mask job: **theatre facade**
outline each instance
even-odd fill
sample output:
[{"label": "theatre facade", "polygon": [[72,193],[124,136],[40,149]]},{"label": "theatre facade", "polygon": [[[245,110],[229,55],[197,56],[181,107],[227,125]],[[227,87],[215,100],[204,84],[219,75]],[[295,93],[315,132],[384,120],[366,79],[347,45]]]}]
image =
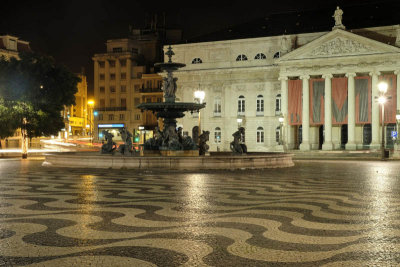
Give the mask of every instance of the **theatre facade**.
[{"label": "theatre facade", "polygon": [[[374,149],[379,148],[381,140],[381,105],[375,100],[379,94],[378,83],[383,80],[388,84],[387,101],[384,105],[384,126],[388,148],[394,144],[390,133],[396,130],[396,117],[400,104],[400,25],[348,30],[335,17],[336,23],[331,31],[235,40],[174,45],[174,61],[185,63],[186,67],[176,73],[178,88],[177,94],[180,101],[193,101],[195,90],[205,91],[206,108],[200,113],[200,129],[210,131],[210,150],[229,151],[229,144],[233,139],[232,135],[240,125],[246,129],[245,140],[249,151],[280,151],[284,149],[317,150],[339,150]],[[199,124],[198,114],[189,114],[178,123],[184,126],[184,132],[191,135]]]}]

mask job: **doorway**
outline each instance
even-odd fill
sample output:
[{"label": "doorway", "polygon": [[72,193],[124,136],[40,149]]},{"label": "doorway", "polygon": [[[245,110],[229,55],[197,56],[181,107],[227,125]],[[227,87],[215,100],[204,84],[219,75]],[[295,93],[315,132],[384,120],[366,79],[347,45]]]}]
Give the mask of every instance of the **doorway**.
[{"label": "doorway", "polygon": [[319,140],[318,149],[321,150],[322,150],[322,148],[324,141],[324,125],[321,125],[319,128]]},{"label": "doorway", "polygon": [[385,138],[386,144],[386,148],[394,148],[394,143],[395,143],[393,138],[392,137],[392,131],[396,131],[396,124],[390,124],[386,125],[386,134]]},{"label": "doorway", "polygon": [[370,144],[371,144],[372,139],[371,130],[371,124],[365,124],[363,127],[363,149],[369,149]]},{"label": "doorway", "polygon": [[341,127],[341,149],[345,149],[345,145],[347,144],[348,140],[348,126],[347,124],[343,124]]}]

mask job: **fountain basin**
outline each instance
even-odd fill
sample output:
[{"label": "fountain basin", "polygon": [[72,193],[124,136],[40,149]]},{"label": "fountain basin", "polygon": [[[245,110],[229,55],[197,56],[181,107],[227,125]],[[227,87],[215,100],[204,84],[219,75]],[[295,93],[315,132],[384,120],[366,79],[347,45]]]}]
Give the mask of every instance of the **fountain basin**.
[{"label": "fountain basin", "polygon": [[102,155],[95,152],[90,152],[84,153],[80,152],[66,152],[64,153],[55,153],[45,154],[45,159],[44,166],[79,168],[91,168],[134,169],[145,169],[168,170],[207,170],[228,169],[232,170],[237,169],[255,169],[278,168],[282,168],[294,166],[292,159],[293,154],[285,153],[250,153],[246,155],[233,155],[230,153],[211,153],[211,156],[188,157],[182,156],[181,157],[175,156],[164,157],[160,156],[138,156],[126,157],[119,155]]}]

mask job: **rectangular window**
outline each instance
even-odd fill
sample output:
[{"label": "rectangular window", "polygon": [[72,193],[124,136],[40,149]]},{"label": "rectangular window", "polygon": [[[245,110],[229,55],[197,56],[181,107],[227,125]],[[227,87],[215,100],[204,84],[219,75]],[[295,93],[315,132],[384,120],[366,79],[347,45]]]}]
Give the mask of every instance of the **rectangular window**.
[{"label": "rectangular window", "polygon": [[121,59],[120,61],[120,65],[121,67],[125,67],[126,65],[126,61],[127,63],[126,59]]},{"label": "rectangular window", "polygon": [[124,114],[119,114],[119,120],[124,120],[125,119]]},{"label": "rectangular window", "polygon": [[114,48],[113,49],[114,54],[115,53],[119,53],[122,52],[122,47],[116,47]]},{"label": "rectangular window", "polygon": [[100,93],[105,93],[105,87],[103,86],[102,85],[99,89]]},{"label": "rectangular window", "polygon": [[120,87],[122,93],[125,93],[126,91],[126,85],[121,85],[121,89]]},{"label": "rectangular window", "polygon": [[146,103],[151,103],[151,101],[152,103],[151,98],[146,98]]},{"label": "rectangular window", "polygon": [[105,61],[99,61],[99,66],[100,68],[104,68],[105,66]]},{"label": "rectangular window", "polygon": [[110,86],[110,93],[115,93],[116,91],[115,86]]},{"label": "rectangular window", "polygon": [[126,99],[125,98],[121,98],[121,107],[126,107]]},{"label": "rectangular window", "polygon": [[151,81],[146,81],[146,88],[152,88],[152,84]]},{"label": "rectangular window", "polygon": [[140,114],[135,114],[135,120],[140,120]]},{"label": "rectangular window", "polygon": [[110,68],[111,67],[115,67],[115,61],[114,60],[110,60],[109,63]]},{"label": "rectangular window", "polygon": [[105,107],[105,99],[100,99],[100,107],[103,108]]},{"label": "rectangular window", "polygon": [[121,80],[125,80],[126,78],[126,73],[121,73]]},{"label": "rectangular window", "polygon": [[257,110],[255,111],[259,112],[263,112],[264,110],[264,100],[262,99],[257,99]]},{"label": "rectangular window", "polygon": [[238,102],[238,113],[243,113],[240,115],[244,115],[245,109],[245,100],[243,99],[239,99]]},{"label": "rectangular window", "polygon": [[110,107],[115,107],[116,106],[116,102],[115,98],[111,98],[110,101]]},{"label": "rectangular window", "polygon": [[221,142],[221,132],[220,130],[216,130],[214,134],[214,141],[216,144],[220,144]]},{"label": "rectangular window", "polygon": [[135,92],[139,92],[141,87],[140,85],[136,84],[134,86]]},{"label": "rectangular window", "polygon": [[114,73],[111,73],[110,76],[110,80],[115,80],[116,77]]},{"label": "rectangular window", "polygon": [[158,103],[162,102],[162,98],[157,98],[157,102],[160,102]]},{"label": "rectangular window", "polygon": [[100,78],[99,76],[100,80],[105,80],[105,75],[104,74],[100,74]]},{"label": "rectangular window", "polygon": [[98,114],[98,120],[101,121],[103,120],[103,114]]},{"label": "rectangular window", "polygon": [[264,143],[264,132],[262,131],[257,131],[257,143]]},{"label": "rectangular window", "polygon": [[219,98],[215,98],[214,101],[214,116],[221,116],[221,99]]},{"label": "rectangular window", "polygon": [[115,120],[114,119],[114,114],[109,114],[108,118],[109,117],[108,119],[111,121]]}]

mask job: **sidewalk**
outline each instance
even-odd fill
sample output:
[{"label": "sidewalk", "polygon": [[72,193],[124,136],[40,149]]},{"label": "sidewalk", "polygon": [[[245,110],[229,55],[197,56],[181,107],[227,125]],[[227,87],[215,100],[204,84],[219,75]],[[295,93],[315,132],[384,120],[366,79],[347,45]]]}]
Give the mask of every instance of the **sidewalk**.
[{"label": "sidewalk", "polygon": [[[381,160],[381,151],[377,150],[369,151],[371,150],[363,150],[349,151],[343,150],[329,151],[315,150],[307,151],[291,150],[285,152],[294,154],[293,160],[370,160],[372,161],[377,160]],[[400,160],[396,159],[390,158],[386,160]]]}]

